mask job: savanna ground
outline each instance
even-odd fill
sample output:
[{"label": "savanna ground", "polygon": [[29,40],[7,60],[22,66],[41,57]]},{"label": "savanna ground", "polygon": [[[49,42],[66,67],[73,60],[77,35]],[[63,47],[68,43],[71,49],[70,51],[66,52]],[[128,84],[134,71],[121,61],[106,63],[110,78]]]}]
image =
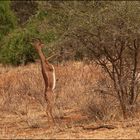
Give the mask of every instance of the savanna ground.
[{"label": "savanna ground", "polygon": [[[55,65],[57,81],[56,88],[54,92],[56,100],[54,108],[54,114],[56,122],[56,126],[48,129],[48,121],[44,109],[46,105],[43,95],[44,87],[39,63],[34,64],[30,64],[26,66],[15,67],[7,67],[1,66],[0,69],[0,138],[29,138],[33,139],[36,138],[40,139],[43,138],[86,138],[99,138],[105,139],[112,138],[116,139],[127,138],[134,138],[132,139],[140,138],[140,128],[139,111],[132,117],[126,120],[122,120],[121,112],[116,98],[108,94],[104,94],[97,91],[98,88],[104,89],[105,87],[106,79],[100,67],[94,64],[86,64],[82,62],[68,62],[62,65]],[[110,129],[106,128],[94,129],[104,125],[111,125]]]}]

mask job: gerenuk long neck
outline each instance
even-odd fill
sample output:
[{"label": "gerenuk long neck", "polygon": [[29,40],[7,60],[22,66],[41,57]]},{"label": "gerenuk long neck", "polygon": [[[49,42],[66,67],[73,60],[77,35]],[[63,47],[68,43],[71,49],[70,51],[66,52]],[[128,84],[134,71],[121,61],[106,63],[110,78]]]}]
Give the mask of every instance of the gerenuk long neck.
[{"label": "gerenuk long neck", "polygon": [[37,48],[37,51],[38,53],[42,64],[46,64],[49,65],[49,63],[46,58],[44,54],[41,49],[40,47],[38,50]]},{"label": "gerenuk long neck", "polygon": [[40,59],[42,63],[45,62],[46,59],[44,54],[41,49],[38,49],[37,51],[39,55]]}]

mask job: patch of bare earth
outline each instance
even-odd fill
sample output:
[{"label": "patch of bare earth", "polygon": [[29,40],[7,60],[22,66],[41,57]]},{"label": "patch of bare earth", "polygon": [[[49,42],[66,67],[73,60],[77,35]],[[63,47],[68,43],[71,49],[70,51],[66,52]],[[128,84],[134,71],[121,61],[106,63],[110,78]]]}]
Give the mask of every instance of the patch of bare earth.
[{"label": "patch of bare earth", "polygon": [[[57,122],[55,127],[49,128],[48,129],[46,120],[43,116],[42,119],[43,119],[42,124],[40,121],[40,126],[36,125],[32,126],[29,127],[29,126],[23,119],[19,118],[19,116],[6,113],[0,116],[1,119],[0,124],[0,138],[19,138],[17,139],[23,138],[32,139],[36,138],[40,139],[53,138],[51,139],[58,138],[65,139],[74,138],[78,139],[85,138],[92,138],[99,139],[97,138],[107,139],[111,138],[116,139],[138,139],[140,136],[140,127],[139,120],[131,121],[133,120],[128,120],[125,122],[110,122],[105,124],[103,123],[91,122],[87,124],[84,117],[79,115],[74,117],[74,115],[68,118],[64,118],[59,120],[61,122]],[[98,129],[98,127],[101,126],[105,126],[108,124],[113,124],[111,125],[116,127],[114,128],[109,128],[103,127]],[[81,122],[79,124],[79,118]],[[97,128],[97,129],[93,129],[93,128]]]},{"label": "patch of bare earth", "polygon": [[[19,139],[27,138],[25,139],[53,139],[57,138],[66,139],[73,138],[80,139],[84,138],[91,139],[123,139],[136,139],[140,138],[140,120],[136,118],[125,120],[127,121],[122,120],[118,117],[120,114],[117,109],[117,104],[115,99],[111,97],[106,97],[97,94],[94,90],[98,80],[100,80],[103,76],[100,68],[93,64],[92,65],[88,65],[81,62],[69,62],[62,66],[55,66],[56,70],[57,79],[58,79],[56,88],[55,93],[56,103],[54,107],[54,113],[56,125],[52,127],[49,127],[47,117],[45,113],[45,107],[46,105],[43,94],[44,88],[42,77],[39,64],[31,64],[27,66],[22,66],[17,68],[7,67],[0,67],[0,134],[0,138],[2,139],[6,138]],[[108,101],[110,101],[108,105]]]}]

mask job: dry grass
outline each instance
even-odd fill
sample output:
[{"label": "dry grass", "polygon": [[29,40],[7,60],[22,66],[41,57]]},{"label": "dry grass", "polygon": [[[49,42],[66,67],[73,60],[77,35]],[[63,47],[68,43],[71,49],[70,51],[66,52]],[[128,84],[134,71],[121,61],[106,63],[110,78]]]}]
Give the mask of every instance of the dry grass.
[{"label": "dry grass", "polygon": [[[44,105],[45,103],[43,96],[44,87],[41,73],[40,66],[39,64],[32,64],[25,67],[11,68],[3,68],[1,69],[0,80],[0,86],[1,102],[0,100],[1,107],[12,111],[14,110],[18,111],[25,112],[25,108],[29,108],[30,104],[39,104]],[[101,75],[100,71],[95,67],[87,65],[81,62],[78,62],[74,63],[70,62],[66,64],[64,65],[66,66],[56,66],[56,76],[58,80],[55,92],[56,98],[56,105],[59,110],[59,114],[61,110],[83,108],[89,101],[92,95],[91,95],[94,89],[94,86]]]},{"label": "dry grass", "polygon": [[[90,134],[84,135],[80,127],[81,124],[94,123],[94,124],[114,121],[120,119],[120,114],[117,102],[115,98],[109,95],[105,95],[95,91],[99,87],[104,88],[104,82],[105,78],[100,68],[93,64],[85,64],[82,62],[68,62],[63,65],[55,66],[56,70],[57,83],[55,91],[56,103],[55,102],[54,114],[56,118],[58,124],[57,129],[51,130],[52,129],[46,130],[47,124],[47,118],[45,115],[45,106],[47,106],[43,97],[44,87],[40,68],[40,64],[31,64],[27,66],[13,67],[6,67],[0,66],[0,127],[2,131],[1,137],[6,138],[54,138],[58,137],[63,138],[81,138],[82,136],[85,138],[91,138]],[[72,137],[74,131],[78,132]]]}]

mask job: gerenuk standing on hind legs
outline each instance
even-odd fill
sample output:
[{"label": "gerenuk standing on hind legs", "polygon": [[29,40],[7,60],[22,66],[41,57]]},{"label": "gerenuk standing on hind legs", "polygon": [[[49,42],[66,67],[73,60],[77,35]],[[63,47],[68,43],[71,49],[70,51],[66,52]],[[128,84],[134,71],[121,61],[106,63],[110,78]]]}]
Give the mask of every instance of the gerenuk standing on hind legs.
[{"label": "gerenuk standing on hind legs", "polygon": [[44,45],[41,41],[40,39],[35,39],[32,44],[33,46],[36,50],[40,58],[41,62],[41,68],[44,81],[45,85],[45,91],[44,93],[45,99],[47,103],[47,108],[46,112],[48,117],[48,119],[51,125],[53,124],[54,125],[55,121],[54,123],[54,118],[52,112],[54,104],[54,96],[53,91],[55,87],[55,81],[56,83],[55,74],[55,70],[53,65],[49,63],[42,51],[42,49],[44,46]]}]

